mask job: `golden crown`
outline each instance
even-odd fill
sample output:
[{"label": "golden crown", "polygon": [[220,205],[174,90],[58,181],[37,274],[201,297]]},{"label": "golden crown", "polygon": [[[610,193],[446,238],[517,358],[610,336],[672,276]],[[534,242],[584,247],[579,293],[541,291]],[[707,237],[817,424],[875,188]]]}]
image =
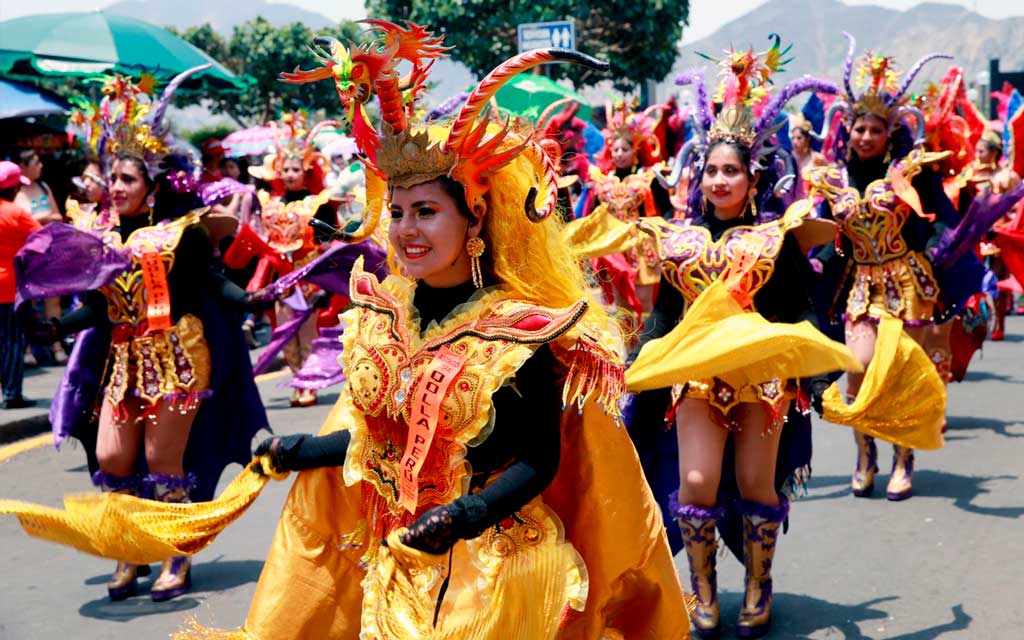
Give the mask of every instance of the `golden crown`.
[{"label": "golden crown", "polygon": [[390,133],[390,126],[384,123],[385,135],[379,136],[380,145],[377,151],[375,163],[376,167],[386,175],[390,184],[404,189],[451,174],[458,161],[458,154],[452,151],[446,151],[441,143],[432,142],[427,130],[423,129],[416,131],[411,126],[396,134]]},{"label": "golden crown", "polygon": [[1001,149],[1003,146],[1003,139],[1000,133],[994,129],[986,128],[981,137],[982,140],[997,146]]},{"label": "golden crown", "polygon": [[796,130],[800,130],[809,133],[815,131],[814,125],[801,113],[798,113],[790,118],[789,128],[791,131]]},{"label": "golden crown", "polygon": [[715,119],[708,133],[708,144],[724,140],[732,142],[739,142],[745,146],[751,146],[756,138],[755,121],[750,109],[742,105],[732,105],[723,109]]}]

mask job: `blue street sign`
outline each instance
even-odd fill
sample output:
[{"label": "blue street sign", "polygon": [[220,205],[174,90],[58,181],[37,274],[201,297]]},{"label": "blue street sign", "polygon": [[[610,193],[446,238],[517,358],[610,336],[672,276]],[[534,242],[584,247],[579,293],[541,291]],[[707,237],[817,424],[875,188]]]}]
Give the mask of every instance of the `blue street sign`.
[{"label": "blue street sign", "polygon": [[518,49],[520,53],[534,49],[552,47],[570,49],[575,49],[575,30],[573,21],[559,21],[519,24],[517,29],[518,33]]}]

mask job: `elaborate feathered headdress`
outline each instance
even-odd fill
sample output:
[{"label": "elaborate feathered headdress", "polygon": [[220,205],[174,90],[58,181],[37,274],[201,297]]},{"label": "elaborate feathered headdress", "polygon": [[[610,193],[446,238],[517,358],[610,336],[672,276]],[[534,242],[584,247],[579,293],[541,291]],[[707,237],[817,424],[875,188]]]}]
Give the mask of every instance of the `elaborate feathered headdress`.
[{"label": "elaborate feathered headdress", "polygon": [[[412,186],[447,175],[464,185],[467,205],[480,215],[486,213],[486,197],[490,176],[521,154],[530,159],[540,180],[539,188],[532,188],[523,208],[532,221],[543,220],[555,210],[557,175],[548,157],[533,136],[513,131],[511,121],[500,122],[489,104],[498,89],[517,74],[541,64],[565,61],[605,70],[609,65],[575,51],[560,49],[538,49],[515,56],[489,73],[466,99],[443,142],[435,144],[422,126],[411,122],[407,97],[422,89],[434,60],[445,54],[441,36],[435,36],[424,27],[406,21],[402,27],[382,20],[365,20],[382,37],[377,41],[359,46],[350,43],[348,47],[333,39],[317,37],[314,51],[322,66],[313,70],[280,74],[285,83],[303,83],[333,78],[339,97],[352,124],[354,137],[367,158],[367,168],[384,183],[396,186]],[[375,94],[380,102],[382,123],[379,132],[371,125],[362,106]],[[361,229],[344,237],[352,242],[369,236],[379,219],[380,210],[372,208]],[[408,77],[400,79],[396,67],[403,61],[411,63],[412,69]],[[539,209],[535,202],[539,193],[544,193],[544,203]]]},{"label": "elaborate feathered headdress", "polygon": [[635,111],[632,105],[620,100],[613,103],[608,101],[605,106],[606,127],[602,133],[605,139],[605,146],[595,159],[602,171],[612,170],[612,164],[610,148],[615,140],[623,139],[630,143],[636,156],[637,162],[642,166],[650,166],[662,160],[662,150],[656,132],[665,105],[654,105],[642,111]]},{"label": "elaborate feathered headdress", "polygon": [[939,86],[932,85],[925,93],[918,97],[918,102],[926,123],[926,132],[925,137],[928,150],[935,152],[950,151],[951,155],[942,161],[944,174],[951,175],[960,173],[973,158],[975,146],[979,139],[983,139],[986,128],[984,119],[967,97],[963,81],[963,71],[958,67],[949,67]]},{"label": "elaborate feathered headdress", "polygon": [[191,189],[194,185],[194,161],[185,150],[176,148],[176,142],[163,122],[163,118],[176,90],[188,76],[211,66],[207,64],[189,69],[175,77],[166,87],[158,100],[152,101],[152,77],[145,78],[137,85],[129,78],[117,75],[106,78],[102,90],[104,96],[98,105],[84,104],[73,112],[69,121],[69,134],[79,137],[84,141],[89,152],[104,162],[104,171],[108,171],[117,154],[127,154],[142,160],[148,175],[151,179],[164,172],[174,171],[179,178],[171,183],[181,190]]},{"label": "elaborate feathered headdress", "polygon": [[923,144],[925,139],[925,118],[918,109],[908,103],[907,91],[915,78],[926,63],[934,59],[944,58],[951,59],[949,54],[931,53],[921,58],[910,70],[901,83],[892,58],[880,56],[867,52],[856,66],[857,84],[865,90],[859,95],[854,92],[852,78],[854,74],[856,41],[850,33],[843,32],[850,44],[844,64],[843,83],[844,94],[832,104],[826,115],[822,136],[826,134],[836,112],[843,113],[843,125],[848,130],[858,116],[868,114],[876,116],[887,124],[890,132],[897,128],[906,116],[912,116],[915,120],[914,145]]},{"label": "elaborate feathered headdress", "polygon": [[789,131],[800,130],[807,134],[816,133],[813,123],[802,113],[797,113],[789,118]]},{"label": "elaborate feathered headdress", "polygon": [[[750,150],[750,171],[766,170],[770,158],[778,148],[771,141],[785,120],[779,117],[786,103],[800,93],[811,91],[833,94],[839,89],[832,83],[807,76],[790,81],[773,97],[769,98],[772,87],[772,75],[792,59],[783,59],[791,47],[782,48],[778,34],[769,34],[772,45],[767,51],[756,54],[751,50],[742,53],[732,50],[721,60],[704,57],[718,62],[721,68],[720,81],[713,101],[709,99],[702,69],[679,75],[675,81],[677,85],[695,84],[696,107],[693,122],[696,133],[683,147],[677,156],[672,176],[666,180],[658,176],[668,188],[677,184],[684,165],[692,162],[699,167],[703,166],[705,155],[712,144],[724,140],[743,145]],[[759,115],[755,115],[755,107],[762,106]],[[715,104],[721,105],[716,114]]]},{"label": "elaborate feathered headdress", "polygon": [[282,114],[278,122],[273,122],[270,126],[282,131],[282,135],[275,138],[275,150],[265,158],[262,166],[249,167],[249,173],[255,177],[270,182],[275,193],[282,192],[284,188],[280,178],[285,164],[289,160],[297,159],[301,161],[303,170],[306,174],[306,189],[315,195],[324,189],[324,177],[329,167],[329,161],[315,146],[314,141],[319,132],[325,128],[332,127],[343,128],[343,123],[333,120],[325,120],[308,129],[308,114],[302,110]]}]

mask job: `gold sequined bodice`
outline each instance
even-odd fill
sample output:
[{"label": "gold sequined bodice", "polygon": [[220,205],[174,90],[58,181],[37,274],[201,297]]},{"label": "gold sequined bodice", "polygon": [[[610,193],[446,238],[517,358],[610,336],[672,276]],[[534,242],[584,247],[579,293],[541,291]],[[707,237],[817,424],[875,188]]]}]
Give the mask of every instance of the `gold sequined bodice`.
[{"label": "gold sequined bodice", "polygon": [[412,303],[413,287],[406,281],[393,276],[381,283],[358,267],[353,272],[350,290],[353,308],[346,312],[343,361],[348,382],[344,393],[352,407],[353,436],[344,473],[348,482],[362,481],[372,486],[380,508],[376,510],[385,524],[374,523],[374,529],[388,529],[413,517],[398,504],[400,468],[410,424],[416,421],[414,393],[438,350],[445,347],[465,361],[441,402],[436,433],[419,475],[418,512],[464,495],[470,474],[464,461],[466,446],[485,440],[492,425],[491,395],[507,382],[540,345],[557,338],[574,325],[587,309],[584,301],[566,309],[554,310],[507,298],[500,290],[483,293],[458,309],[440,325],[431,325],[422,336]]},{"label": "gold sequined bodice", "polygon": [[863,196],[851,183],[845,169],[835,166],[810,169],[806,174],[810,197],[821,196],[829,202],[833,216],[853,245],[853,260],[859,264],[882,264],[907,254],[908,248],[901,231],[911,215],[916,215],[911,207],[899,198],[891,177],[897,171],[907,183],[920,172],[921,166],[938,160],[948,154],[927,153],[917,149],[889,167],[886,177],[873,181],[866,186]]},{"label": "gold sequined bodice", "polygon": [[730,269],[735,269],[745,262],[744,274],[740,275],[743,288],[751,297],[767,282],[774,270],[776,260],[783,244],[786,227],[782,219],[769,223],[755,226],[741,225],[726,230],[718,240],[714,240],[710,231],[706,227],[690,224],[687,220],[671,221],[674,230],[666,233],[662,240],[663,276],[681,292],[688,303],[692,303],[706,287],[713,282],[726,276]]},{"label": "gold sequined bodice", "polygon": [[307,240],[313,237],[308,225],[319,207],[327,201],[329,195],[326,190],[319,195],[288,202],[272,197],[267,191],[259,191],[258,196],[261,203],[261,222],[267,236],[267,243],[275,250],[284,253],[296,251],[303,247]]},{"label": "gold sequined bodice", "polygon": [[591,166],[590,171],[590,177],[594,184],[599,201],[604,204],[617,219],[625,221],[632,221],[638,218],[641,205],[653,199],[650,186],[655,177],[652,169],[643,169],[621,179],[613,172],[604,175],[597,167]]},{"label": "gold sequined bodice", "polygon": [[175,251],[185,230],[199,221],[204,210],[195,210],[173,221],[141,228],[133,232],[123,244],[123,249],[127,251],[131,259],[131,266],[110,284],[99,289],[107,300],[108,317],[113,324],[129,324],[139,327],[147,318],[147,293],[145,288],[142,261],[144,254],[156,254],[162,262],[165,273],[169,273],[174,265]]}]

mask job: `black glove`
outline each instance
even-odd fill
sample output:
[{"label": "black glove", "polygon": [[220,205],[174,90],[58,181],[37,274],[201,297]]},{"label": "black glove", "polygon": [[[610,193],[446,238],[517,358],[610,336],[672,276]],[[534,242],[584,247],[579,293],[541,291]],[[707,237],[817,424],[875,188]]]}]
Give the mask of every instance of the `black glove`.
[{"label": "black glove", "polygon": [[267,286],[256,291],[246,293],[245,298],[245,302],[248,307],[253,313],[260,314],[273,308],[276,302],[277,298],[276,294]]},{"label": "black glove", "polygon": [[830,382],[826,379],[816,379],[811,382],[811,404],[813,408],[821,418],[823,415],[823,395],[826,389],[830,386]]},{"label": "black glove", "polygon": [[59,321],[55,319],[36,321],[27,326],[25,333],[27,339],[31,344],[38,345],[49,345],[61,339],[60,332]]},{"label": "black glove", "polygon": [[343,465],[351,435],[346,429],[321,436],[313,436],[306,434],[300,434],[285,436],[277,436],[266,439],[257,446],[253,456],[269,454],[275,471],[299,471],[317,468]]},{"label": "black glove", "polygon": [[310,297],[308,301],[309,306],[314,309],[325,309],[329,307],[332,294],[326,291],[317,289]]},{"label": "black glove", "polygon": [[430,509],[408,528],[407,532],[402,535],[400,539],[403,544],[418,550],[437,555],[447,552],[459,539],[476,537],[481,533],[479,523],[485,519],[487,514],[487,506],[483,499],[474,494],[457,499],[451,503]]},{"label": "black glove", "polygon": [[265,439],[255,449],[254,456],[258,457],[267,454],[270,458],[275,471],[284,472],[296,470],[295,464],[298,452],[307,437],[306,433],[286,436],[277,436]]}]

